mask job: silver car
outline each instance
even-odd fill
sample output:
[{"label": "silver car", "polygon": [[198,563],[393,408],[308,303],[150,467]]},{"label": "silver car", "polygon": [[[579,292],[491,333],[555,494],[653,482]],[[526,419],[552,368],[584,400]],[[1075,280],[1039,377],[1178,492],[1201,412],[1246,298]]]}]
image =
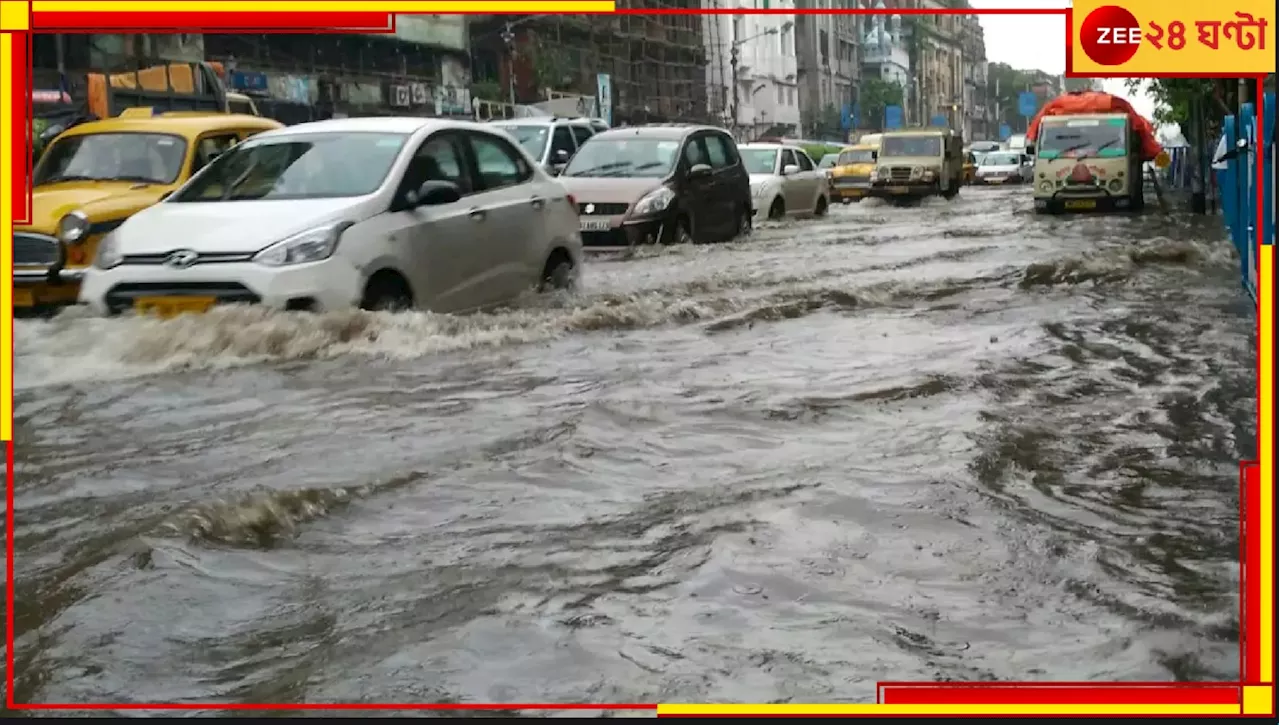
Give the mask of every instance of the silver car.
[{"label": "silver car", "polygon": [[582,253],[577,209],[565,188],[540,168],[506,133],[476,122],[407,117],[322,120],[264,132],[230,148],[165,200],[134,215],[104,237],[80,290],[80,300],[101,313],[150,312],[163,316],[203,311],[222,303],[258,304],[286,310],[381,309],[416,308],[442,312],[462,311],[508,302],[533,287],[568,287],[577,279]]},{"label": "silver car", "polygon": [[985,154],[979,159],[975,174],[975,182],[979,184],[1014,184],[1027,183],[1032,180],[1033,168],[1029,161],[1029,157],[1019,152],[998,151]]}]

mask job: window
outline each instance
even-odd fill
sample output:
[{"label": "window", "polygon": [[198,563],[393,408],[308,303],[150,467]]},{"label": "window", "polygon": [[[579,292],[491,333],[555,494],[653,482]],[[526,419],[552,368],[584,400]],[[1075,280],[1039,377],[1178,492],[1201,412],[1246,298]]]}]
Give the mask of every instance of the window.
[{"label": "window", "polygon": [[796,92],[794,88],[789,87],[787,90],[787,106],[796,106]]},{"label": "window", "polygon": [[576,150],[576,146],[568,126],[555,126],[552,137],[550,160],[554,163],[559,151],[564,151],[568,157],[572,157]]},{"label": "window", "polygon": [[238,137],[235,133],[222,135],[206,136],[198,141],[191,171],[193,175],[217,157],[235,145],[238,141]]},{"label": "window", "polygon": [[776,87],[777,93],[777,101],[780,105],[785,103],[785,90],[783,86],[780,85]]},{"label": "window", "polygon": [[474,191],[474,186],[471,182],[465,160],[458,146],[456,133],[439,133],[428,138],[417,151],[407,167],[401,189],[415,189],[426,181],[446,181],[456,184],[464,195]]},{"label": "window", "polygon": [[589,126],[583,125],[575,125],[570,128],[577,146],[581,147],[594,133],[593,129]]},{"label": "window", "polygon": [[228,98],[228,112],[234,114],[240,114],[256,116],[257,114],[252,102],[248,99]]},{"label": "window", "polygon": [[730,157],[722,139],[717,135],[709,135],[704,137],[703,141],[707,150],[710,163],[713,169],[722,169],[731,166]]},{"label": "window", "polygon": [[65,136],[54,142],[41,158],[34,171],[33,185],[75,180],[118,180],[168,184],[177,180],[185,163],[187,143],[182,137],[166,134],[142,133],[96,133],[92,134]]},{"label": "window", "polygon": [[528,181],[532,174],[532,170],[509,144],[495,136],[473,132],[467,135],[475,157],[482,188],[487,191],[516,185]]},{"label": "window", "polygon": [[797,162],[791,149],[783,149],[782,152],[781,166],[780,171],[791,165],[797,165]]},{"label": "window", "polygon": [[744,149],[742,155],[743,163],[749,174],[772,174],[776,172],[775,166],[778,156],[778,150],[771,148],[755,148],[753,149]]},{"label": "window", "polygon": [[695,137],[688,140],[684,152],[688,167],[690,167],[701,164],[709,165],[709,160],[702,141],[702,137]]},{"label": "window", "polygon": [[498,124],[497,127],[512,135],[529,154],[536,160],[541,159],[546,146],[549,135],[549,128],[543,125],[527,124]]},{"label": "window", "polygon": [[814,170],[814,165],[811,158],[803,150],[795,151],[795,157],[801,170],[804,171],[810,171]]},{"label": "window", "polygon": [[326,132],[322,133],[300,133],[249,140],[234,146],[214,160],[202,174],[170,198],[170,202],[210,202],[258,199],[313,199],[363,196],[374,192],[382,185],[408,137],[405,133]]}]

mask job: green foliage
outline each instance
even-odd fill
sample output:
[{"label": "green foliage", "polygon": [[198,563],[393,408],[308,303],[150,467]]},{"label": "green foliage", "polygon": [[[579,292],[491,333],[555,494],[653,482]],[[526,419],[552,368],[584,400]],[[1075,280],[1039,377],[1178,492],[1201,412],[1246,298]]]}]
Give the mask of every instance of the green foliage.
[{"label": "green foliage", "polygon": [[500,84],[496,81],[478,81],[471,84],[470,92],[472,97],[491,101],[496,100],[505,100],[503,90]]},{"label": "green foliage", "polygon": [[1143,79],[1126,79],[1126,86],[1130,93],[1137,93],[1146,82],[1146,93],[1155,103],[1154,121],[1158,124],[1178,124],[1186,128],[1192,117],[1192,104],[1195,99],[1212,102],[1218,79],[1180,78],[1166,78],[1147,81]]},{"label": "green foliage", "polygon": [[884,113],[886,107],[894,105],[904,106],[904,89],[897,83],[876,78],[870,78],[862,83],[860,94],[860,109],[863,117],[860,125],[878,129],[883,127]]}]

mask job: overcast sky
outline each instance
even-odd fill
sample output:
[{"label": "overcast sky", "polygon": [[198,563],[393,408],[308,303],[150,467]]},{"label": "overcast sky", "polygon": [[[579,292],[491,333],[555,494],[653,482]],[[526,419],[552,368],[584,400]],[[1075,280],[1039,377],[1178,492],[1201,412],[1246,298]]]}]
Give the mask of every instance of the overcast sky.
[{"label": "overcast sky", "polygon": [[[1006,63],[1018,69],[1037,69],[1054,74],[1064,74],[1066,61],[1066,34],[1062,16],[1010,15],[981,15],[980,20],[984,33],[988,61]],[[1023,8],[1028,7],[1065,8],[1070,6],[1070,0],[969,0],[974,8]],[[1106,79],[1103,86],[1107,92],[1127,98],[1139,113],[1150,118],[1154,109],[1152,101],[1143,93],[1133,95],[1128,92],[1122,79]]]}]

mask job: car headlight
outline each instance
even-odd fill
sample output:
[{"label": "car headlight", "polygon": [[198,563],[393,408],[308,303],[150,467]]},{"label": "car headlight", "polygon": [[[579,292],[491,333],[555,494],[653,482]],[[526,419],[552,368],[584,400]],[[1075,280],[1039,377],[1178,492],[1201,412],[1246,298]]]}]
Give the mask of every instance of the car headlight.
[{"label": "car headlight", "polygon": [[252,259],[257,263],[273,267],[287,266],[324,260],[331,256],[335,251],[342,233],[350,226],[352,222],[339,222],[301,232],[266,248],[255,255]]},{"label": "car headlight", "polygon": [[930,180],[934,178],[938,171],[934,169],[925,169],[923,172],[923,180]]},{"label": "car headlight", "polygon": [[69,244],[74,244],[83,241],[90,226],[88,218],[81,211],[73,211],[60,218],[57,228],[57,236],[60,241]]},{"label": "car headlight", "polygon": [[1120,191],[1124,183],[1119,179],[1112,179],[1108,185],[1109,189],[1114,192]]},{"label": "car headlight", "polygon": [[923,176],[924,172],[924,168],[920,166],[914,166],[910,172],[911,178],[919,178]]},{"label": "car headlight", "polygon": [[638,216],[642,216],[661,212],[667,209],[675,197],[674,192],[665,185],[648,193],[637,202],[632,213]]},{"label": "car headlight", "polygon": [[109,233],[99,241],[93,266],[102,270],[107,270],[119,265],[123,259],[117,238],[114,233]]},{"label": "car headlight", "polygon": [[1040,183],[1039,187],[1041,191],[1047,193],[1052,192],[1053,188],[1052,182],[1048,181],[1044,181]]}]

